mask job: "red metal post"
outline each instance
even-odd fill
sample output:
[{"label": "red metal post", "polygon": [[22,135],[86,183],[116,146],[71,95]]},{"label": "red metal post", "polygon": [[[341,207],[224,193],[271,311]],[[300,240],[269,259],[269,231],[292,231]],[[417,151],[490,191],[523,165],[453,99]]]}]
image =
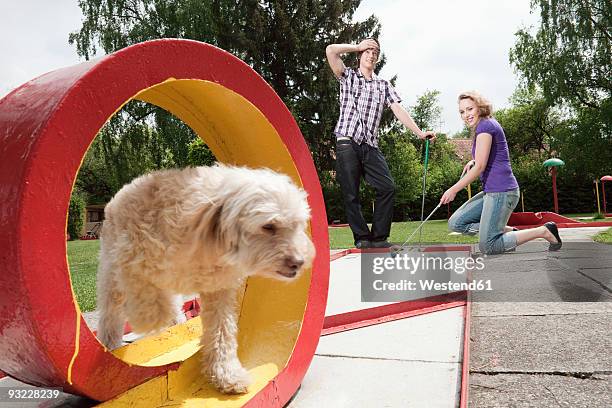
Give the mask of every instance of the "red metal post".
[{"label": "red metal post", "polygon": [[558,201],[556,183],[556,175],[557,171],[556,167],[552,167],[552,173],[553,191],[554,209],[555,213],[559,213]]},{"label": "red metal post", "polygon": [[604,212],[603,210],[604,217],[605,217],[607,213],[606,204],[605,185],[605,180],[602,180],[601,184],[602,186],[602,192],[603,200]]}]

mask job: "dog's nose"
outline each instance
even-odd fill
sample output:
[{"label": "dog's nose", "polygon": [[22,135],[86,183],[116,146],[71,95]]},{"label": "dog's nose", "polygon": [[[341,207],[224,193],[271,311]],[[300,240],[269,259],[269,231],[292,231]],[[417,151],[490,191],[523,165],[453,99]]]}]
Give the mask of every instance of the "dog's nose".
[{"label": "dog's nose", "polygon": [[285,265],[290,269],[293,271],[297,271],[304,263],[304,259],[290,256],[291,257],[286,257],[285,261]]}]

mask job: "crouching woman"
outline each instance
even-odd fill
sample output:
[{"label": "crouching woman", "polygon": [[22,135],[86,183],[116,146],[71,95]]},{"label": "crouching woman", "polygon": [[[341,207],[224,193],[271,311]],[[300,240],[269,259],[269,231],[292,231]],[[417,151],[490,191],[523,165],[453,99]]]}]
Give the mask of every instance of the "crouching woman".
[{"label": "crouching woman", "polygon": [[472,159],[464,168],[461,179],[444,193],[440,200],[440,204],[446,204],[454,200],[456,194],[480,176],[483,190],[462,205],[449,219],[449,229],[464,234],[472,235],[479,234],[479,248],[482,254],[498,254],[513,250],[519,245],[537,238],[545,238],[549,243],[549,251],[559,250],[562,244],[556,224],[552,222],[536,228],[519,231],[507,226],[508,219],[519,201],[520,193],[517,181],[512,171],[507,142],[502,126],[492,117],[492,106],[486,99],[476,92],[466,92],[459,95],[458,101],[460,116],[470,130],[472,140]]}]

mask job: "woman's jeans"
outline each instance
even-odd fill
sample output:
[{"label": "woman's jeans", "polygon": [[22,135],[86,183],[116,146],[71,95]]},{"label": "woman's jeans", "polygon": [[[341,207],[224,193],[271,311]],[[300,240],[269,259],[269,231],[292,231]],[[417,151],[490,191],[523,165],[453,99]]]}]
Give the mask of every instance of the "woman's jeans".
[{"label": "woman's jeans", "polygon": [[512,212],[518,203],[520,195],[519,188],[507,192],[479,193],[463,204],[449,219],[449,229],[463,234],[474,235],[479,232],[479,248],[482,254],[499,254],[514,249],[517,245],[517,239],[514,232],[503,233]]}]

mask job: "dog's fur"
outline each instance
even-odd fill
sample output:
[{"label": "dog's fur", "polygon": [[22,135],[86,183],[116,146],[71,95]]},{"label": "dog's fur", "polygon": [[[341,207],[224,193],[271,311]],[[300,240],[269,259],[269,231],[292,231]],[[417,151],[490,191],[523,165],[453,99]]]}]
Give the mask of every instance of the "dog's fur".
[{"label": "dog's fur", "polygon": [[158,171],[138,178],[122,188],[105,208],[105,219],[101,236],[100,262],[98,271],[97,296],[100,314],[98,338],[109,350],[121,345],[123,324],[126,317],[135,332],[144,333],[154,332],[176,323],[176,312],[180,306],[176,295],[198,293],[201,299],[203,332],[202,340],[203,370],[217,389],[225,393],[244,393],[251,380],[237,357],[237,319],[235,305],[238,290],[249,275],[259,275],[289,281],[295,279],[302,270],[310,266],[314,255],[314,246],[305,231],[310,215],[305,192],[297,187],[287,176],[265,169],[217,166]]}]

